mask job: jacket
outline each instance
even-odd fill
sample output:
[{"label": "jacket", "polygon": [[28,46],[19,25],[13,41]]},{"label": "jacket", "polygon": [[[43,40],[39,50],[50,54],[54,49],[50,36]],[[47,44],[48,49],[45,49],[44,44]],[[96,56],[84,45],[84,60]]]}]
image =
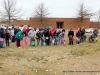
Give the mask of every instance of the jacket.
[{"label": "jacket", "polygon": [[23,40],[23,31],[19,31],[16,35],[15,37],[20,40]]},{"label": "jacket", "polygon": [[0,36],[1,38],[5,38],[4,29],[2,27],[0,30]]}]

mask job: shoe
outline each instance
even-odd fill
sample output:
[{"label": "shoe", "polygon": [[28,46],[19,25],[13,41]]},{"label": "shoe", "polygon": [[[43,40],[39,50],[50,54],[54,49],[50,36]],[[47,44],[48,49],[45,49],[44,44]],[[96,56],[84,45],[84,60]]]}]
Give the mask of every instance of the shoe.
[{"label": "shoe", "polygon": [[22,47],[17,47],[20,48]]}]

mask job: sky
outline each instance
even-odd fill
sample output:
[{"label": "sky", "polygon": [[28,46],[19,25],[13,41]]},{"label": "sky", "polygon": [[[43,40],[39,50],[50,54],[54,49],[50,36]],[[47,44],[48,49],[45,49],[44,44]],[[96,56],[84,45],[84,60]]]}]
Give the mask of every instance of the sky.
[{"label": "sky", "polygon": [[[37,5],[41,3],[41,2],[45,4],[45,8],[47,8],[49,13],[51,13],[47,16],[49,17],[60,18],[75,18],[76,16],[76,11],[78,8],[79,3],[83,1],[85,5],[89,7],[93,12],[98,12],[96,11],[100,10],[100,0],[15,0],[17,1],[17,5],[18,9],[20,7],[22,7],[22,12],[26,12],[25,13],[22,17],[22,18],[27,19],[33,16],[34,14],[33,15],[34,10],[37,6]],[[2,2],[4,0],[0,0],[0,5]],[[90,20],[95,20],[94,17]],[[0,6],[1,8],[1,5]]]}]

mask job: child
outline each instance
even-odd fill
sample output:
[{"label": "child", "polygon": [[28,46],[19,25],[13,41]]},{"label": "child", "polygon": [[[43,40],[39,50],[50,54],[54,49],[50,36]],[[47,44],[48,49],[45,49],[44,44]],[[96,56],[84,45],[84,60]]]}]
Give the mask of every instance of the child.
[{"label": "child", "polygon": [[78,37],[76,37],[76,44],[78,45],[80,42],[80,38]]},{"label": "child", "polygon": [[71,34],[69,37],[69,45],[73,45],[74,38],[73,38]]},{"label": "child", "polygon": [[89,42],[95,42],[95,38],[93,33],[89,38]]},{"label": "child", "polygon": [[63,33],[61,40],[61,44],[64,45],[65,43],[64,35]]},{"label": "child", "polygon": [[24,39],[24,46],[27,47],[28,47],[28,38],[26,36]]},{"label": "child", "polygon": [[9,44],[10,35],[8,30],[5,30],[5,37],[6,47],[10,45]]}]

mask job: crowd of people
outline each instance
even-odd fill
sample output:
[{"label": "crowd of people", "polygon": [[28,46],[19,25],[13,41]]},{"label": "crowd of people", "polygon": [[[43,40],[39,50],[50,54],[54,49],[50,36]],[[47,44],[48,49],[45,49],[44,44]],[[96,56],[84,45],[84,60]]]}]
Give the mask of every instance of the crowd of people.
[{"label": "crowd of people", "polygon": [[[15,43],[18,48],[21,48],[23,46],[28,47],[29,45],[32,46],[46,46],[44,45],[48,46],[55,45],[53,46],[60,45],[64,45],[65,43],[66,38],[64,37],[66,37],[65,33],[65,29],[60,30],[52,28],[49,29],[33,28],[30,30],[27,28],[23,28],[21,31],[18,27],[16,28],[12,28],[11,30],[7,29],[4,30],[3,28],[0,28],[0,48],[3,48],[4,47],[4,43],[6,44],[6,48],[8,46],[10,46],[10,42],[11,42]],[[84,27],[82,28],[78,28],[74,33],[73,29],[70,29],[68,33],[69,43],[67,44],[72,45],[73,45],[73,42],[76,41],[76,44],[79,44],[85,41],[86,41],[85,29]],[[93,33],[89,38],[89,42],[95,42],[95,38],[97,41],[97,36],[99,32],[98,31],[96,28],[93,32]]]}]

